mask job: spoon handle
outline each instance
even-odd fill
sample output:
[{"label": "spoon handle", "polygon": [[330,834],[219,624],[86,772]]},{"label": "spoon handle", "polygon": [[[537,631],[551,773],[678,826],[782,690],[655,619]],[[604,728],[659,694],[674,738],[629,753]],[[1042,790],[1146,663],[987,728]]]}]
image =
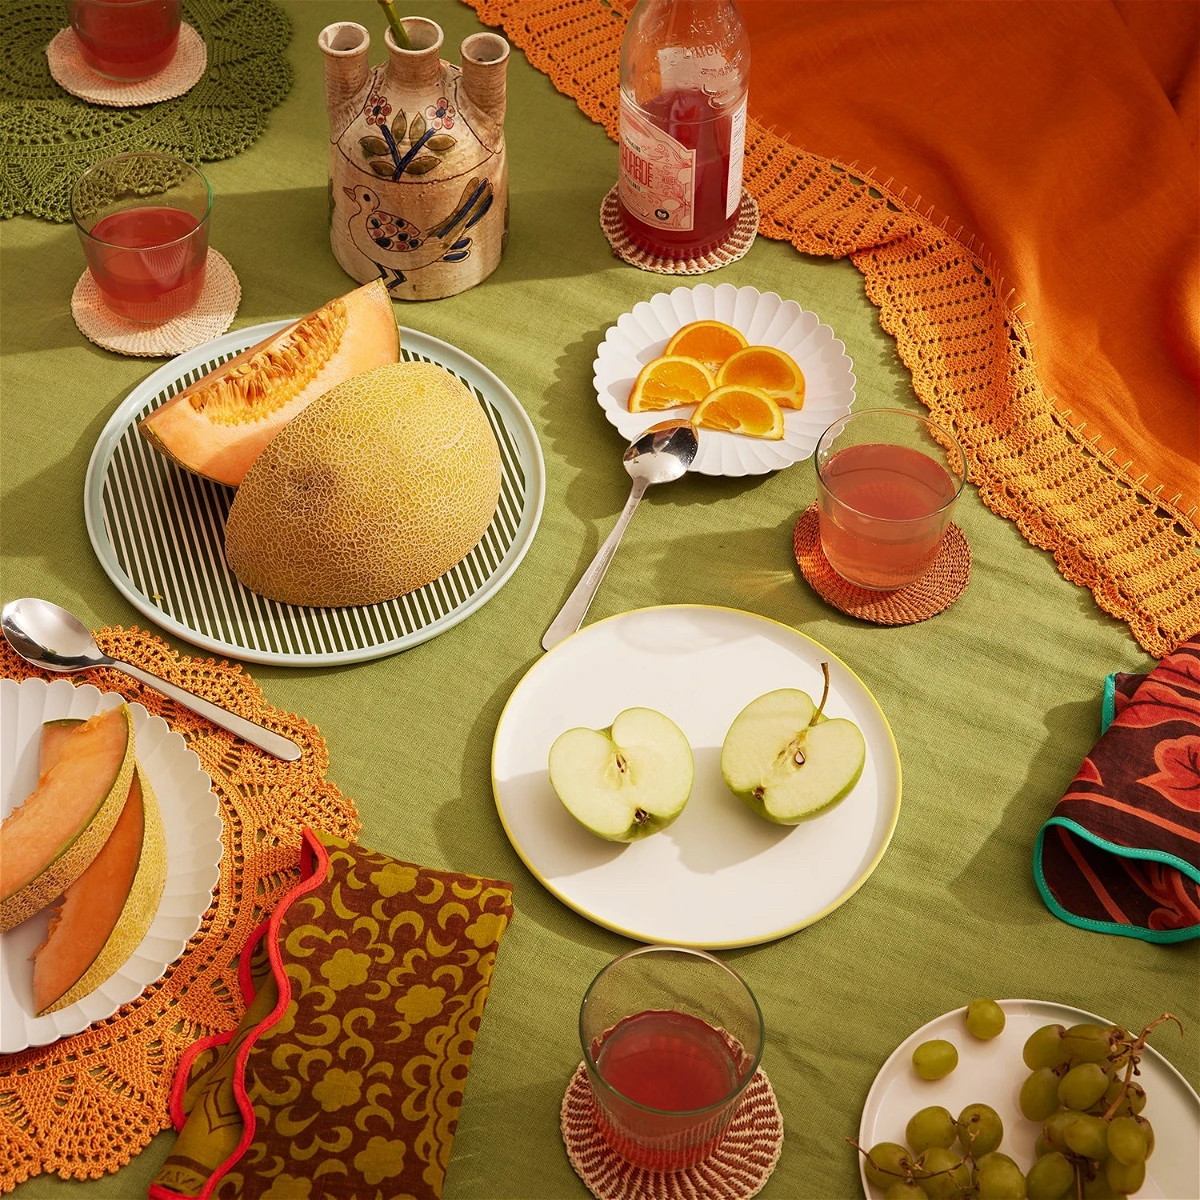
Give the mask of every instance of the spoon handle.
[{"label": "spoon handle", "polygon": [[595,556],[542,638],[542,647],[548,651],[579,628],[614,556],[631,518],[645,492],[648,483],[643,479],[636,479],[627,502],[612,531]]},{"label": "spoon handle", "polygon": [[227,710],[133,665],[110,659],[105,663],[138,680],[153,687],[185,707],[240,737],[255,746],[285,761],[295,761],[301,757],[301,748],[291,740]]}]

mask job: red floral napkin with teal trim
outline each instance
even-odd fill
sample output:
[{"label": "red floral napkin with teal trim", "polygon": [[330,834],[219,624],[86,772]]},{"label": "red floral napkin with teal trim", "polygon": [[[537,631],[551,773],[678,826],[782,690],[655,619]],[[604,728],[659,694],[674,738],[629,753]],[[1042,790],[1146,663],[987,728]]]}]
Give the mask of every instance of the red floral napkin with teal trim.
[{"label": "red floral napkin with teal trim", "polygon": [[1166,657],[1149,675],[1112,675],[1104,712],[1110,722],[1037,838],[1034,854],[1035,881],[1049,909],[1062,919],[1083,928],[1166,943],[1200,937],[1200,633]]}]

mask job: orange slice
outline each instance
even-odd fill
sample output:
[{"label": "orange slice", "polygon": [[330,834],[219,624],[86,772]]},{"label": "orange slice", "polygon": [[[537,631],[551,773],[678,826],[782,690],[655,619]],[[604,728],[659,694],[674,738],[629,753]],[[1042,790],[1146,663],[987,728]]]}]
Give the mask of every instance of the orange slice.
[{"label": "orange slice", "polygon": [[761,389],[736,385],[729,385],[715,388],[700,404],[692,415],[692,424],[713,429],[744,434],[768,440],[781,440],[784,434],[784,421],[782,411],[774,399]]},{"label": "orange slice", "polygon": [[715,386],[715,379],[708,367],[693,358],[682,356],[660,356],[644,366],[636,379],[629,398],[628,407],[631,412],[654,411],[699,403]]},{"label": "orange slice", "polygon": [[763,390],[783,406],[795,409],[803,408],[805,393],[805,378],[793,359],[784,352],[770,346],[750,346],[733,354],[721,365],[717,377],[718,385],[738,384]]},{"label": "orange slice", "polygon": [[717,320],[702,320],[686,324],[674,334],[667,345],[664,354],[689,356],[704,363],[715,372],[728,357],[747,346],[747,340],[737,329]]}]

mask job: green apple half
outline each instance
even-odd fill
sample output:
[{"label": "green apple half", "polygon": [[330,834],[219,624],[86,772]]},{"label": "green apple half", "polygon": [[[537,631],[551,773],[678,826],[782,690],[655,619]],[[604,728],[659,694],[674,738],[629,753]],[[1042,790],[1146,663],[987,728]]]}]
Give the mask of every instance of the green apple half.
[{"label": "green apple half", "polygon": [[861,775],[865,760],[865,741],[857,725],[844,718],[827,719],[822,714],[824,702],[817,708],[808,694],[797,689],[780,689],[766,694],[749,703],[734,720],[723,743],[720,768],[727,787],[757,813],[771,821],[789,826],[822,814],[847,796]]},{"label": "green apple half", "polygon": [[691,747],[681,729],[669,718],[655,710],[638,707],[621,711],[608,729],[572,728],[560,734],[549,751],[549,780],[566,810],[591,832],[612,842],[631,842],[664,829],[682,813],[690,794],[695,770]]}]

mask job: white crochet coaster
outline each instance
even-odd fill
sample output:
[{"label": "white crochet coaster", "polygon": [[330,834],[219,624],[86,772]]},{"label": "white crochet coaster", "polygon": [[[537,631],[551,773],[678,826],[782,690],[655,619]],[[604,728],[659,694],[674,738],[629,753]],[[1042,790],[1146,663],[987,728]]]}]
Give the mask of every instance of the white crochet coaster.
[{"label": "white crochet coaster", "polygon": [[623,260],[643,270],[662,274],[695,275],[706,273],[737,261],[748,252],[756,236],[759,219],[759,208],[753,196],[743,189],[736,223],[724,243],[706,254],[680,260],[657,256],[638,247],[627,235],[621,220],[618,187],[614,185],[603,200],[600,213],[601,227],[614,253]]},{"label": "white crochet coaster", "polygon": [[229,329],[236,315],[241,295],[240,284],[228,260],[210,247],[206,261],[205,286],[195,306],[179,316],[159,325],[149,326],[128,321],[114,314],[107,308],[90,272],[85,270],[73,292],[71,306],[72,315],[81,332],[90,340],[104,348],[123,355],[147,357],[170,357],[211,340]]},{"label": "white crochet coaster", "polygon": [[92,70],[83,59],[77,36],[71,27],[63,29],[48,44],[46,51],[50,71],[56,82],[68,92],[92,103],[116,107],[141,106],[177,97],[186,93],[202,78],[207,67],[207,49],[203,39],[193,27],[185,22],[181,24],[176,52],[172,60],[162,71],[144,80],[132,82],[110,80]]}]

